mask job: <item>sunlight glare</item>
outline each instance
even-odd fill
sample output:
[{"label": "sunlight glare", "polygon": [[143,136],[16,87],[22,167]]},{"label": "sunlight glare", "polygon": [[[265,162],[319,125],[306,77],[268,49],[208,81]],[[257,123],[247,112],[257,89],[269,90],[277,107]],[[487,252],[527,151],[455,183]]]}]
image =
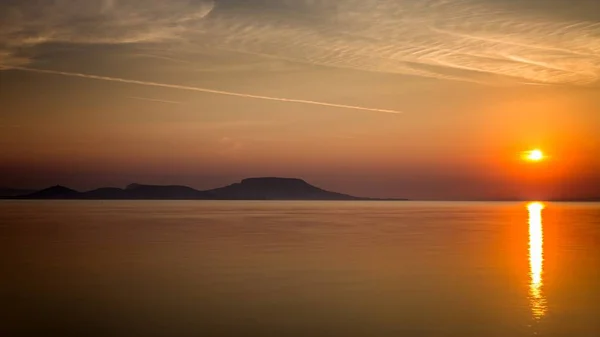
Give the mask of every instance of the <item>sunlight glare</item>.
[{"label": "sunlight glare", "polygon": [[542,211],[545,207],[544,203],[536,202],[532,202],[527,205],[529,216],[529,252],[530,274],[530,284],[529,289],[531,306],[534,317],[538,319],[545,315],[547,308],[545,298],[542,291],[543,279],[543,234]]},{"label": "sunlight glare", "polygon": [[540,150],[539,149],[535,149],[533,150],[524,152],[523,158],[526,160],[534,162],[537,162],[542,161],[545,157],[544,153]]}]

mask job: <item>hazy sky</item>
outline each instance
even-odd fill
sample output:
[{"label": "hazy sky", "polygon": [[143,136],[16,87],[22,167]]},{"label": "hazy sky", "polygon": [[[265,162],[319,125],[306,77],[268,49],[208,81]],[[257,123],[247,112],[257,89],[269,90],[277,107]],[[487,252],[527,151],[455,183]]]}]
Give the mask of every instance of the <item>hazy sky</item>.
[{"label": "hazy sky", "polygon": [[[544,198],[589,196],[600,191],[600,1],[594,0],[65,0],[0,0],[0,186],[36,188],[58,183],[79,189],[134,183],[184,184],[198,188],[211,188],[251,176],[301,177],[324,188],[364,196],[424,198]],[[538,146],[551,157],[539,165],[520,161],[519,153]]]}]

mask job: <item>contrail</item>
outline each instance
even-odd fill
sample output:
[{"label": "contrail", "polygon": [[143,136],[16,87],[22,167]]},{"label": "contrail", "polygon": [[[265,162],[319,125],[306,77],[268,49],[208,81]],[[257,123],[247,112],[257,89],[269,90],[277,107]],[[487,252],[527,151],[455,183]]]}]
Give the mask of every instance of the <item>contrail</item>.
[{"label": "contrail", "polygon": [[169,104],[182,104],[182,102],[176,101],[165,100],[148,98],[143,97],[139,97],[131,96],[132,97],[128,97],[128,98],[136,100],[140,100],[145,101],[162,103]]},{"label": "contrail", "polygon": [[66,76],[116,82],[149,86],[168,88],[208,93],[231,96],[264,100],[285,102],[312,105],[331,107],[345,109],[361,110],[366,111],[399,114],[401,111],[354,106],[337,104],[315,101],[264,96],[240,93],[188,86],[143,81],[113,77],[102,76],[50,70],[15,66],[8,69],[12,69],[40,73]]}]

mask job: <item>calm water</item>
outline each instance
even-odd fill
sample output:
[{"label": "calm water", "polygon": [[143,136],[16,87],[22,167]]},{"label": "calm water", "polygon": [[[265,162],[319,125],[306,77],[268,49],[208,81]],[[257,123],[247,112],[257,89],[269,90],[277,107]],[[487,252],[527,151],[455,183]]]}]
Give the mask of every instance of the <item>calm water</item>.
[{"label": "calm water", "polygon": [[99,202],[77,201],[28,202],[1,201],[0,206],[0,261],[2,265],[0,328],[1,336],[334,336],[476,336],[489,337],[552,336],[600,336],[600,204],[566,204],[486,203],[359,202]]}]

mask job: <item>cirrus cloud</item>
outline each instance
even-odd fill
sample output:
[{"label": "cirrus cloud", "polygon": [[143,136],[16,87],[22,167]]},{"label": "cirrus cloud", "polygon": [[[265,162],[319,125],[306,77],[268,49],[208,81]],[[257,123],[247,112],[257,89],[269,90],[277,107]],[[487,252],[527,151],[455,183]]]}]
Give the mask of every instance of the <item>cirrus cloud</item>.
[{"label": "cirrus cloud", "polygon": [[[0,67],[25,66],[34,58],[20,52],[45,43],[62,42],[81,44],[114,44],[161,43],[178,39],[188,49],[211,48],[315,65],[441,79],[495,84],[511,83],[589,85],[597,82],[600,75],[600,18],[557,15],[551,11],[543,12],[528,11],[508,0],[265,0],[250,2],[235,0],[148,0],[53,0],[34,5],[13,0],[0,3]],[[581,9],[592,8],[593,0],[579,0]]]},{"label": "cirrus cloud", "polygon": [[32,3],[11,0],[0,2],[0,64],[8,69],[12,65],[26,65],[30,60],[20,55],[20,51],[47,43],[104,44],[127,44],[159,42],[177,38],[180,34],[210,13],[214,6],[214,2],[210,0],[195,1],[177,0],[164,1],[154,0],[49,0]]}]

